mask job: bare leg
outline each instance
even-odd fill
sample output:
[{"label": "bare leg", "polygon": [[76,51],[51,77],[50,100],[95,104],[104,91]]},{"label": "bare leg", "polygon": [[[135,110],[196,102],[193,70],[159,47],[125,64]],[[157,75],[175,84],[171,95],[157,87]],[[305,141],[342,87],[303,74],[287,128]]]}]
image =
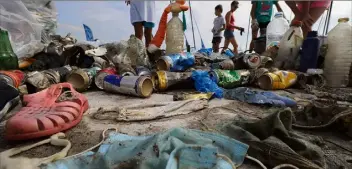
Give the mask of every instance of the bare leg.
[{"label": "bare leg", "polygon": [[312,31],[312,27],[314,24],[321,16],[325,11],[327,9],[324,7],[322,8],[311,8],[309,12],[310,15],[313,21],[312,25],[304,25],[303,24],[302,29],[304,36],[305,37],[306,37],[308,32],[311,31]]},{"label": "bare leg", "polygon": [[238,45],[234,37],[230,39],[231,44],[232,44],[234,49],[233,52],[236,56],[238,53],[238,48],[237,50],[238,46]]},{"label": "bare leg", "polygon": [[220,44],[219,42],[215,42],[217,43],[213,43],[213,49],[214,53],[218,53],[219,52]]},{"label": "bare leg", "polygon": [[153,36],[152,35],[152,28],[146,28],[144,29],[145,43],[146,47],[148,47],[150,42],[151,41]]},{"label": "bare leg", "polygon": [[224,46],[221,52],[222,54],[227,48],[228,50],[228,48],[230,41],[230,40],[225,38]]},{"label": "bare leg", "polygon": [[141,22],[135,22],[137,23],[133,23],[135,32],[135,36],[139,39],[142,40],[143,36],[143,23]]},{"label": "bare leg", "polygon": [[252,29],[252,41],[251,41],[249,50],[252,51],[254,50],[254,44],[253,40],[257,38],[258,34],[258,29]]}]

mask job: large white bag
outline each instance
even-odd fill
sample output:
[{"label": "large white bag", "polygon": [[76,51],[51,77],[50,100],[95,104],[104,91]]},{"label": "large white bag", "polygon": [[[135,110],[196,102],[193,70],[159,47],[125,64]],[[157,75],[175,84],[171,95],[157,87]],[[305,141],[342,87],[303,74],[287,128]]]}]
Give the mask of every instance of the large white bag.
[{"label": "large white bag", "polygon": [[35,20],[31,14],[24,5],[22,1],[5,0],[7,1],[0,1],[0,28],[8,31],[10,35],[10,40],[14,51],[20,60],[27,57],[31,57],[35,54],[43,50],[44,46],[41,42],[41,34],[43,27]]}]

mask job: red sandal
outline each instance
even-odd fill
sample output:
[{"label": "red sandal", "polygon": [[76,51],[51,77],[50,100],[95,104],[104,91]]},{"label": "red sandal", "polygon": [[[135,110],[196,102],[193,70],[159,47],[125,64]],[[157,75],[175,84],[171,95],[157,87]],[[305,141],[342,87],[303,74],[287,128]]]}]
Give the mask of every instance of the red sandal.
[{"label": "red sandal", "polygon": [[83,114],[88,108],[88,102],[85,96],[75,91],[70,83],[61,83],[53,85],[46,89],[37,93],[26,95],[25,94],[22,101],[28,104],[6,122],[6,127],[5,136],[7,140],[24,140],[53,135],[54,134],[69,129],[76,125],[81,121]]}]

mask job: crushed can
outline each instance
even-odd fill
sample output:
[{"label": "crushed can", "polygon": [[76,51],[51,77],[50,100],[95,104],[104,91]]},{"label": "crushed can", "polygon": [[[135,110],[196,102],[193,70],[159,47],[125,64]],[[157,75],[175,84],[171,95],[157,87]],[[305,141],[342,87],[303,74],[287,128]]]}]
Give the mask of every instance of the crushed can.
[{"label": "crushed can", "polygon": [[211,68],[214,69],[218,69],[229,70],[233,70],[235,67],[234,62],[230,59],[226,59],[228,60],[225,60],[221,62],[211,64]]},{"label": "crushed can", "polygon": [[261,89],[268,90],[285,89],[293,85],[297,82],[297,76],[294,72],[286,71],[278,70],[280,71],[270,72],[269,72],[261,76],[258,80],[258,84]]},{"label": "crushed can", "polygon": [[143,66],[137,66],[136,71],[137,75],[140,76],[151,76],[151,71],[147,68]]},{"label": "crushed can", "polygon": [[247,84],[249,83],[250,77],[250,71],[246,70],[224,70],[216,69],[214,70],[209,72],[209,74],[212,80],[214,80],[219,86],[224,88],[229,89]]},{"label": "crushed can", "polygon": [[150,77],[146,76],[125,76],[111,75],[107,75],[104,79],[103,86],[104,90],[108,92],[118,93],[123,94],[141,97],[144,98],[150,97],[153,91],[153,83]]},{"label": "crushed can", "polygon": [[117,73],[115,68],[111,67],[112,68],[108,68],[100,70],[97,74],[94,79],[94,82],[97,88],[102,90],[103,88],[104,78],[108,75],[115,75]]},{"label": "crushed can", "polygon": [[238,56],[240,57],[235,57],[233,61],[234,61],[235,65],[235,69],[254,69],[258,68],[261,64],[261,59],[260,55],[259,55],[255,53],[245,54],[243,53]]},{"label": "crushed can", "polygon": [[152,72],[152,78],[155,89],[159,91],[163,91],[170,88],[176,88],[185,89],[192,88],[194,87],[192,77],[191,79],[192,73],[193,72],[172,72],[162,71]]},{"label": "crushed can", "polygon": [[94,80],[95,75],[102,69],[98,67],[91,67],[93,68],[85,69],[78,69],[71,72],[72,73],[67,76],[67,82],[71,83],[74,88],[78,91],[84,91],[88,89],[91,85]]},{"label": "crushed can", "polygon": [[14,87],[17,88],[22,84],[25,77],[25,75],[22,71],[16,70],[12,71],[0,71],[0,81],[4,81],[5,83],[9,84]]}]

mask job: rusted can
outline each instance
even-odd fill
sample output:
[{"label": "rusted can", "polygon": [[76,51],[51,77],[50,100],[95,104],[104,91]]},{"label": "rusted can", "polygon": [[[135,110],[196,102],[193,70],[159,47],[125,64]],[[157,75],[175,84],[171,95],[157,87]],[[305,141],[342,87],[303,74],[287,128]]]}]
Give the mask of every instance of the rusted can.
[{"label": "rusted can", "polygon": [[92,57],[94,58],[94,62],[92,66],[93,67],[98,67],[102,69],[104,69],[108,67],[109,67],[109,62],[100,57]]},{"label": "rusted can", "polygon": [[97,88],[102,89],[103,89],[103,85],[104,79],[107,75],[115,75],[116,73],[116,69],[112,67],[110,68],[108,68],[100,70],[97,74],[94,79],[94,82],[97,87]]},{"label": "rusted can", "polygon": [[265,68],[269,68],[273,67],[273,62],[272,58],[265,56],[261,56],[261,63],[260,67]]},{"label": "rusted can", "polygon": [[221,87],[229,89],[239,86],[249,83],[250,77],[250,71],[246,70],[224,70],[216,69],[214,70],[209,72],[210,77]]},{"label": "rusted can", "polygon": [[139,66],[136,68],[136,72],[138,76],[151,76],[151,71],[147,68],[143,66]]},{"label": "rusted can", "polygon": [[191,76],[192,76],[192,72],[172,72],[162,71],[152,72],[152,79],[156,90],[163,91],[171,87],[176,86],[178,87],[176,88],[184,88],[182,89],[189,88],[193,88],[193,82]]},{"label": "rusted can", "polygon": [[297,82],[297,76],[294,72],[286,71],[276,71],[274,72],[270,72],[263,75],[258,79],[258,84],[260,88],[266,90],[285,89],[293,85]]},{"label": "rusted can", "polygon": [[118,64],[117,69],[117,73],[122,76],[136,76],[136,72],[135,71],[131,66],[132,65],[122,64]]},{"label": "rusted can", "polygon": [[55,83],[59,83],[65,81],[67,75],[72,71],[72,67],[68,65],[65,66],[57,68],[49,69],[44,71],[44,73],[48,74],[55,78],[55,79],[59,79],[55,81],[57,82]]},{"label": "rusted can", "polygon": [[230,59],[228,59],[221,62],[215,63],[214,63],[211,65],[212,69],[218,69],[229,70],[233,70],[235,67],[234,62]]},{"label": "rusted can", "polygon": [[79,91],[84,91],[88,89],[91,85],[96,75],[101,69],[102,68],[96,67],[91,67],[93,68],[85,69],[78,69],[71,72],[72,73],[67,76],[67,82],[71,83],[76,90]]},{"label": "rusted can", "polygon": [[0,71],[0,81],[3,81],[15,87],[16,88],[18,88],[23,82],[25,75],[22,71],[16,70],[12,71]]},{"label": "rusted can", "polygon": [[108,91],[109,92],[119,93],[123,94],[136,96],[145,98],[150,96],[152,94],[153,90],[153,83],[150,77],[146,76],[125,76],[111,75],[107,75],[104,79],[103,86],[104,90]]},{"label": "rusted can", "polygon": [[261,59],[260,55],[259,55],[255,53],[252,53],[248,54],[242,54],[242,56],[237,57],[234,61],[235,65],[235,69],[254,69],[258,68],[261,64]]}]

